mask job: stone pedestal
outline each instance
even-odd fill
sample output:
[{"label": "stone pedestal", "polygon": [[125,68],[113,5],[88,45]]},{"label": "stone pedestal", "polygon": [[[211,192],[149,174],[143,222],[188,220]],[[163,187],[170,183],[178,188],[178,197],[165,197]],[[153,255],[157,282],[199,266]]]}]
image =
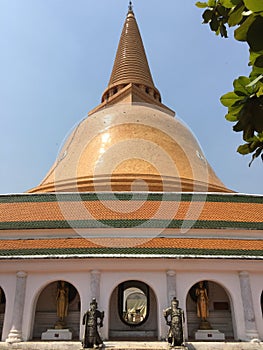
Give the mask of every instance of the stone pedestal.
[{"label": "stone pedestal", "polygon": [[199,330],[205,330],[209,331],[207,330],[211,330],[214,328],[212,328],[210,323],[208,322],[210,321],[205,320],[201,320],[199,327]]},{"label": "stone pedestal", "polygon": [[41,340],[71,340],[72,338],[72,331],[71,333],[69,329],[48,329],[47,331],[42,333],[41,338]]},{"label": "stone pedestal", "polygon": [[22,342],[22,332],[15,329],[12,329],[9,334],[7,340],[6,338],[6,342],[11,344],[16,343]]},{"label": "stone pedestal", "polygon": [[210,341],[219,340],[225,340],[225,334],[220,332],[219,330],[209,329],[211,330],[201,330],[199,329],[195,334],[195,339],[198,340],[206,340]]}]

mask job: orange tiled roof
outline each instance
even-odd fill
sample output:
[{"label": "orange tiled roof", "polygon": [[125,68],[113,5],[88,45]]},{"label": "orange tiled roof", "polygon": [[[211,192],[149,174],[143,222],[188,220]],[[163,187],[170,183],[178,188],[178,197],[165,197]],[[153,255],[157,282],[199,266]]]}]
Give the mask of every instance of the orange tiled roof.
[{"label": "orange tiled roof", "polygon": [[[104,257],[132,257],[140,255],[147,257],[173,257],[200,258],[204,257],[225,258],[236,258],[263,259],[263,240],[257,232],[263,230],[263,197],[233,194],[153,193],[120,193],[116,194],[108,193],[56,193],[51,194],[28,194],[0,196],[0,228],[4,239],[0,239],[0,259],[13,258],[91,257],[99,256]],[[202,229],[211,231],[211,235],[202,237],[182,235],[168,229],[186,227],[197,229],[202,233]],[[237,234],[229,238],[229,230],[236,230]],[[256,230],[249,240],[247,230]],[[56,229],[56,237],[52,237],[52,229]],[[51,236],[45,239],[39,233]],[[64,230],[66,228],[74,229],[69,232]],[[245,229],[243,236],[238,233]],[[31,230],[37,230],[37,235]],[[146,236],[150,232],[152,236]],[[224,229],[228,230],[226,235]]]},{"label": "orange tiled roof", "polygon": [[38,239],[16,240],[0,240],[0,258],[31,257],[50,257],[66,255],[69,257],[90,257],[100,255],[107,257],[119,255],[121,257],[130,257],[138,255],[144,255],[152,257],[175,257],[179,256],[188,257],[198,257],[200,258],[209,256],[220,257],[254,258],[262,259],[263,240],[254,240],[214,239],[208,239],[172,238],[155,238],[146,241],[141,239],[119,239],[109,238],[97,239],[94,241],[80,237],[81,238],[53,239]]},{"label": "orange tiled roof", "polygon": [[[133,203],[132,207],[137,207],[137,210],[126,212],[122,212],[123,203],[120,203],[120,208],[117,210],[112,210],[112,201],[94,202],[85,201],[80,204],[75,202],[47,202],[5,203],[0,203],[0,221],[9,222],[65,220],[83,220],[87,219],[102,220],[145,220],[153,218],[162,220],[171,219],[184,220],[190,207],[192,212],[189,215],[188,220],[196,220],[196,213],[198,210],[198,220],[213,221],[253,222],[262,222],[263,208],[263,204],[253,203],[197,202],[193,203],[187,202],[174,203],[169,201],[165,202],[154,201],[142,203],[138,201]],[[171,211],[171,204],[176,204],[175,211]],[[79,207],[83,209],[82,213],[78,211]],[[202,208],[199,214],[200,205]]]},{"label": "orange tiled roof", "polygon": [[97,248],[105,247],[118,248],[124,248],[129,247],[159,249],[165,248],[184,249],[200,249],[209,250],[213,249],[230,250],[263,250],[263,240],[227,239],[219,239],[207,238],[203,239],[195,238],[155,238],[148,240],[137,238],[116,238],[112,237],[108,238],[97,238],[92,240],[82,237],[77,238],[64,238],[40,239],[0,240],[1,250],[37,249],[58,249]]},{"label": "orange tiled roof", "polygon": [[171,193],[165,196],[161,194],[148,194],[145,199],[145,194],[133,194],[133,198],[128,194],[115,195],[106,193],[100,194],[88,193],[80,195],[69,193],[68,194],[18,195],[0,196],[0,229],[54,228],[77,227],[104,227],[104,224],[114,227],[135,227],[142,223],[148,227],[179,227],[184,222],[193,222],[195,228],[224,228],[228,227],[250,229],[263,229],[263,200],[261,196],[251,196],[231,194],[224,195],[218,194],[199,194],[195,197],[191,194],[184,194],[180,195]]}]

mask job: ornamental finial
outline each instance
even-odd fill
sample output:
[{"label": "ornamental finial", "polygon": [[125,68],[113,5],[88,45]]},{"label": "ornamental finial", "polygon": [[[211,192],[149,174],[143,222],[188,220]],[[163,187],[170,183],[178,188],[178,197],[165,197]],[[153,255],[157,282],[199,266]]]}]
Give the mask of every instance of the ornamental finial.
[{"label": "ornamental finial", "polygon": [[133,8],[132,1],[129,1],[129,4],[128,11],[131,12],[133,11]]}]

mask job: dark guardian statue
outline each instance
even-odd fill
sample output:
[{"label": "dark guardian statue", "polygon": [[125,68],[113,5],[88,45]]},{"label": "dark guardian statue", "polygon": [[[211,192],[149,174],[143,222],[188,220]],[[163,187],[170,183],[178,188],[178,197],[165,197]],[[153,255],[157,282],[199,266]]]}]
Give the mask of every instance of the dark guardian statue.
[{"label": "dark guardian statue", "polygon": [[92,299],[92,301],[90,304],[90,309],[84,314],[83,319],[83,325],[85,325],[85,328],[83,342],[83,348],[102,348],[103,346],[103,342],[100,336],[98,331],[98,327],[103,327],[104,312],[97,309],[97,304],[96,299]]},{"label": "dark guardian statue", "polygon": [[170,349],[174,348],[183,349],[187,349],[184,345],[184,314],[183,310],[179,307],[179,303],[177,299],[173,298],[171,302],[171,306],[162,312],[166,321],[166,323],[170,328],[169,327],[168,338],[168,342]]}]

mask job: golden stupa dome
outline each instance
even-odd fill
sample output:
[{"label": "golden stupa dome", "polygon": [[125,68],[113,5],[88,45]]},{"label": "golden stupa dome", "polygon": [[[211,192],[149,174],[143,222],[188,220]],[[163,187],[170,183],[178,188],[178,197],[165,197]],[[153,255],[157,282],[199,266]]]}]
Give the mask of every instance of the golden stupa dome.
[{"label": "golden stupa dome", "polygon": [[62,148],[57,160],[40,185],[29,191],[30,193],[47,192],[127,191],[224,192],[230,192],[217,177],[205,158],[197,141],[189,129],[181,121],[174,117],[174,112],[162,104],[160,94],[154,85],[141,38],[134,14],[130,5],[123,29],[108,87],[103,94],[101,104],[89,113],[88,117],[81,121],[73,131]]}]

